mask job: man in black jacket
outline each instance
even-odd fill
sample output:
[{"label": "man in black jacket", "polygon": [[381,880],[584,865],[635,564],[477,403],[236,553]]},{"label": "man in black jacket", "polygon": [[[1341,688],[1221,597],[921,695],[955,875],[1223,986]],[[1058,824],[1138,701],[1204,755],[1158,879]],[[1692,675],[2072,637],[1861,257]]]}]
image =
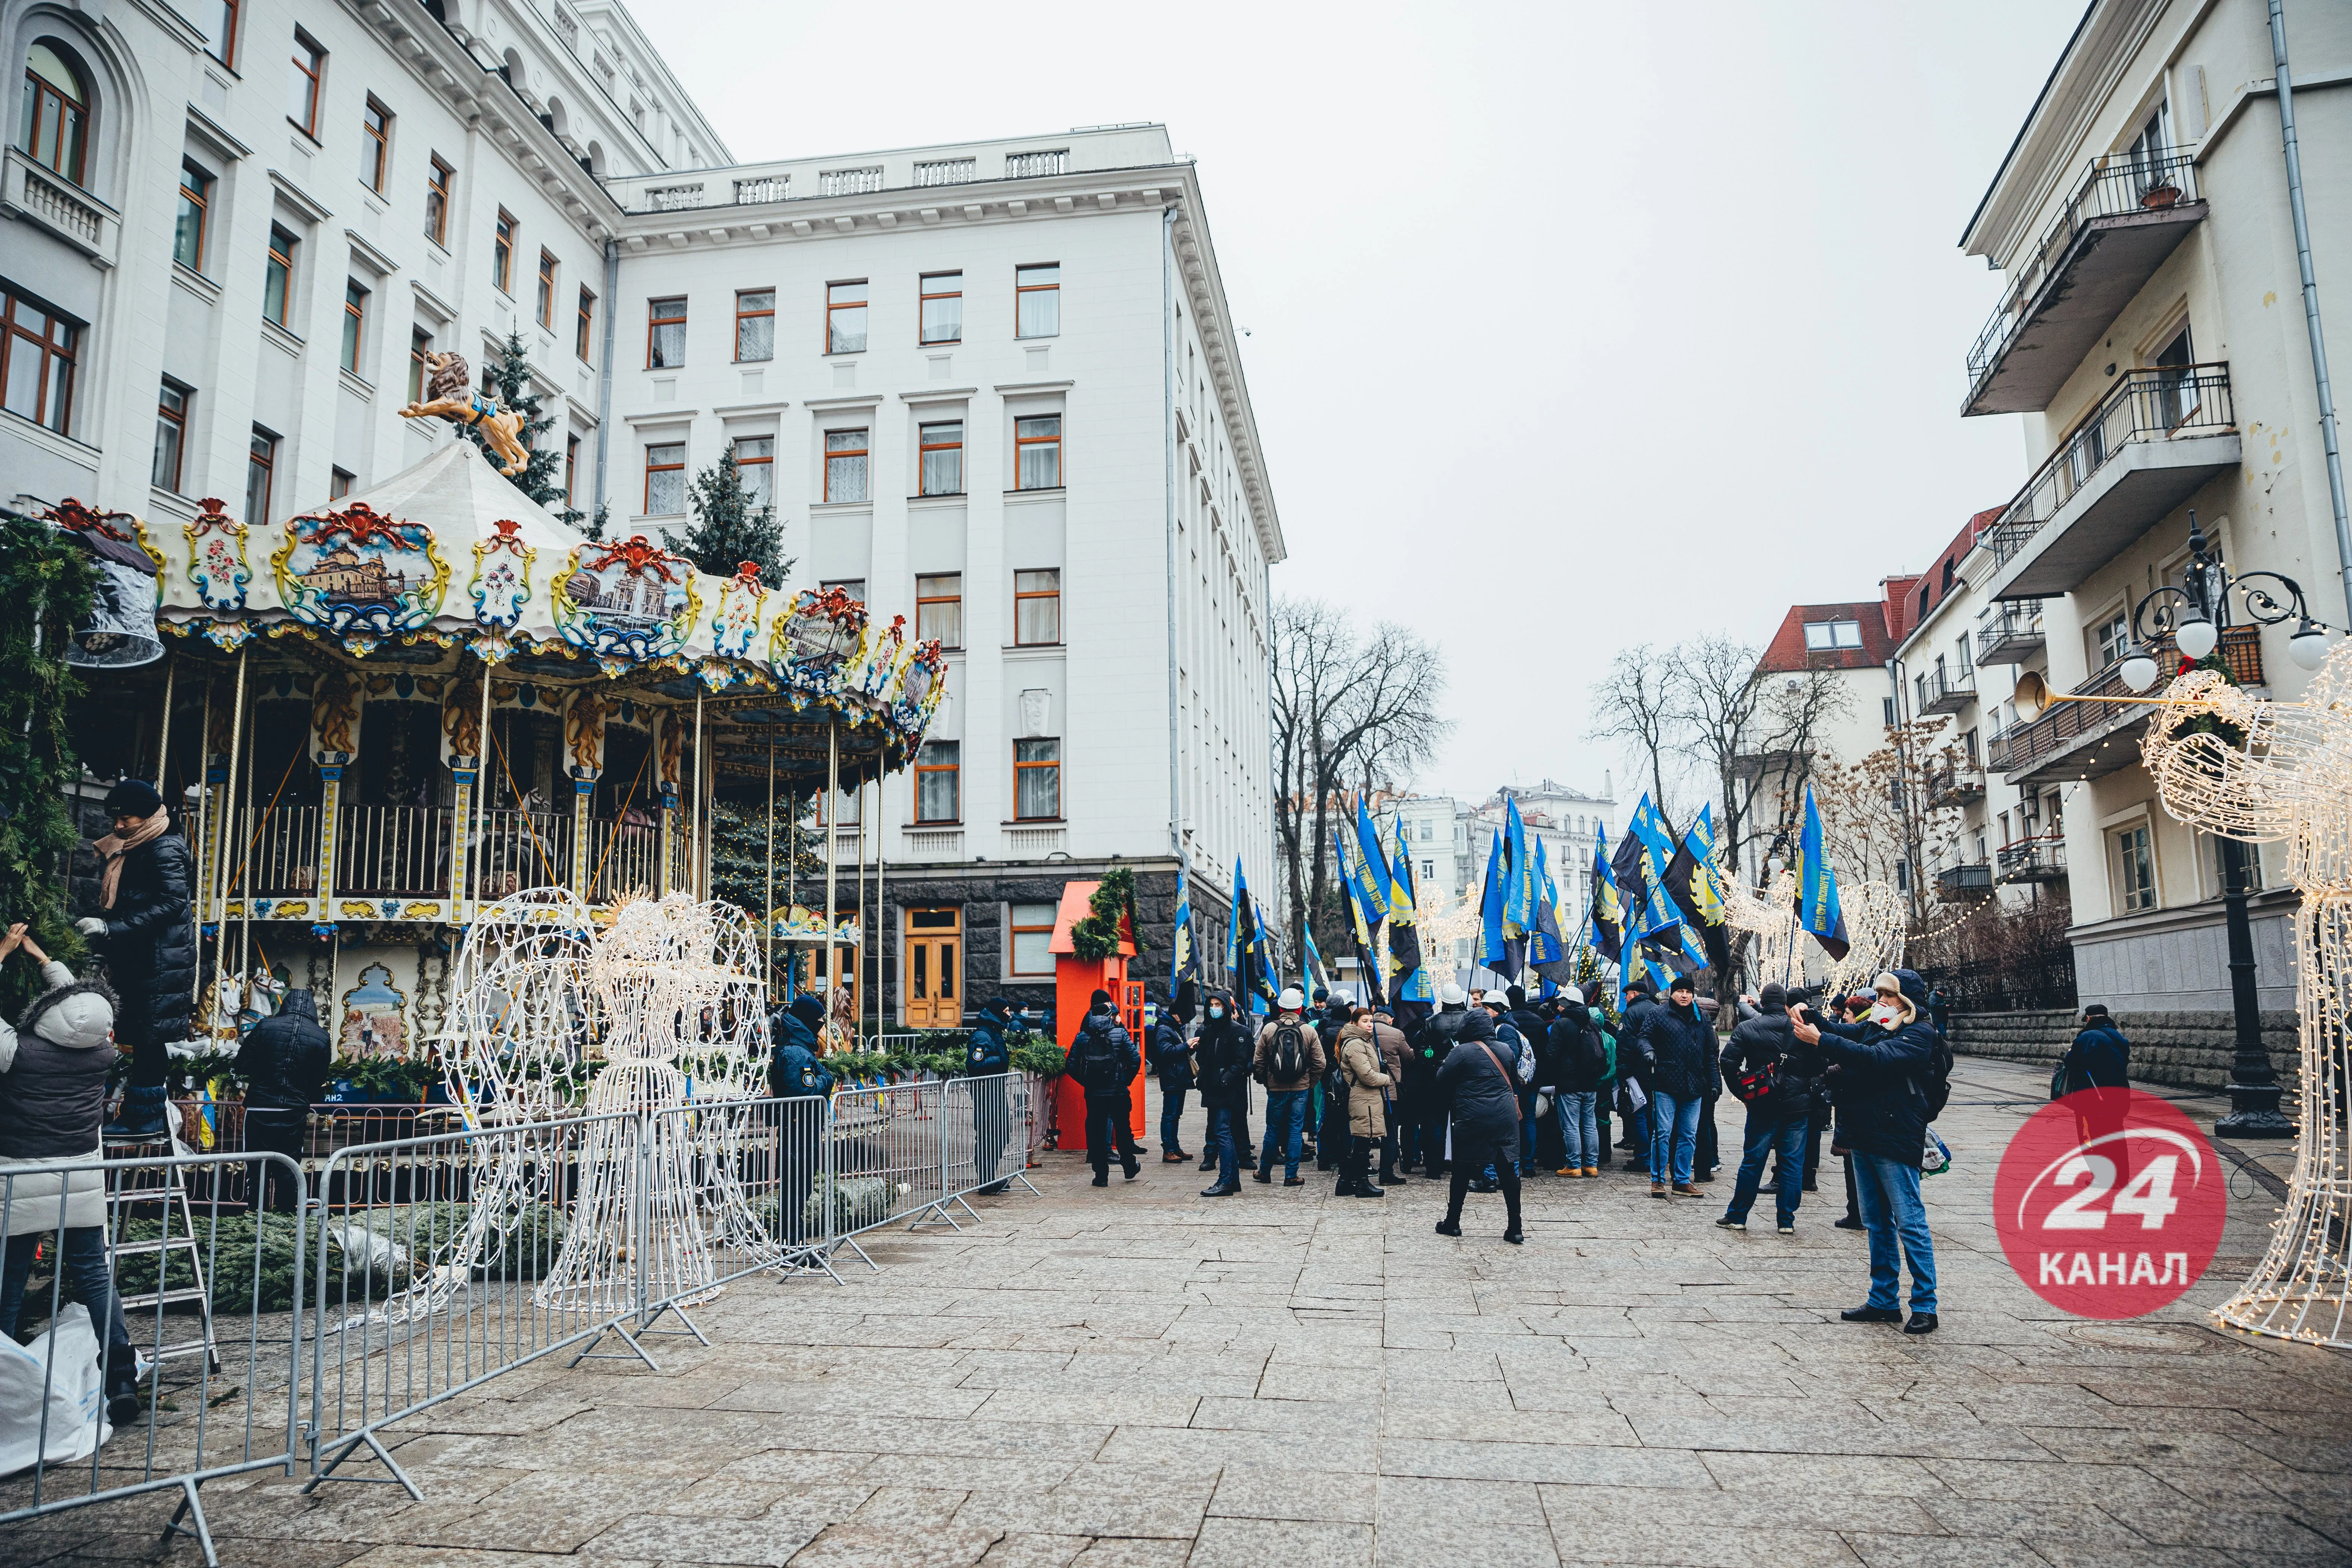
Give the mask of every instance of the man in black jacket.
[{"label": "man in black jacket", "polygon": [[193,909],[193,858],[187,839],[171,829],[167,811],[155,789],[142,780],[126,778],[111,788],[103,805],[114,830],[93,846],[100,858],[100,912],[77,921],[77,929],[102,957],[120,992],[116,1038],[132,1058],[121,1110],[104,1134],[115,1141],[156,1141],[166,1137],[165,1098],[169,1043],[185,1037],[193,1008],[196,967],[196,938]]},{"label": "man in black jacket", "polygon": [[1562,1143],[1562,1163],[1557,1173],[1564,1177],[1597,1177],[1601,1157],[1596,1100],[1606,1068],[1605,1051],[1591,1011],[1573,986],[1564,993],[1548,1032],[1538,1075],[1552,1091],[1554,1113]]},{"label": "man in black jacket", "polygon": [[[247,1081],[243,1135],[248,1151],[284,1153],[299,1168],[304,1153],[310,1107],[317,1101],[332,1067],[331,1041],[318,1021],[312,992],[305,989],[289,991],[276,1013],[256,1024],[241,1043],[235,1071]],[[304,1194],[280,1181],[262,1182],[272,1167],[257,1161],[251,1169],[251,1179],[264,1184],[266,1206],[274,1212],[298,1212]]]},{"label": "man in black jacket", "polygon": [[1313,1121],[1316,1161],[1318,1171],[1330,1171],[1342,1165],[1350,1144],[1347,1110],[1348,1083],[1338,1064],[1338,1037],[1351,1016],[1351,1004],[1333,1000],[1327,989],[1318,987],[1314,994],[1314,1010],[1308,1015],[1323,1049],[1325,1069],[1316,1088],[1321,1112]]},{"label": "man in black jacket", "polygon": [[1161,1098],[1160,1128],[1163,1163],[1180,1163],[1193,1156],[1181,1148],[1181,1122],[1186,1093],[1195,1085],[1191,1047],[1184,1030],[1189,1020],[1171,1012],[1163,994],[1155,1010],[1154,1020],[1148,1032],[1147,1058],[1156,1077]]},{"label": "man in black jacket", "polygon": [[[1619,1035],[1619,1074],[1621,1080],[1631,1079],[1647,1097],[1654,1093],[1654,1076],[1643,1059],[1639,1043],[1648,1018],[1659,1006],[1652,982],[1641,977],[1623,988]],[[1654,1109],[1647,1104],[1625,1119],[1625,1134],[1616,1146],[1635,1155],[1627,1165],[1635,1172],[1647,1166],[1654,1117]]]},{"label": "man in black jacket", "polygon": [[[1539,1058],[1547,1038],[1549,1020],[1529,1005],[1524,987],[1515,983],[1505,989],[1506,1016],[1529,1050]],[[1521,1120],[1520,1170],[1524,1173],[1535,1172],[1538,1134],[1536,1110],[1538,1084],[1530,1080],[1522,1084],[1518,1092]]]},{"label": "man in black jacket", "polygon": [[998,1180],[997,1172],[1011,1134],[1006,1079],[1010,1068],[1008,1034],[1011,1005],[1007,998],[996,995],[982,1005],[981,1018],[971,1032],[964,1066],[974,1141],[975,1178],[981,1193],[991,1194],[1002,1192],[1010,1182]]},{"label": "man in black jacket", "polygon": [[1868,1019],[1853,1024],[1792,1025],[1797,1041],[1819,1046],[1834,1085],[1837,1142],[1851,1149],[1862,1216],[1870,1237],[1872,1289],[1864,1305],[1840,1314],[1848,1322],[1899,1322],[1899,1261],[1907,1259],[1912,1273],[1911,1317],[1903,1331],[1910,1335],[1933,1332],[1937,1323],[1937,1281],[1932,1245],[1918,1186],[1931,1104],[1927,1084],[1941,1042],[1925,1017],[1926,986],[1915,972],[1904,970],[1878,977],[1877,994],[1891,1010],[1891,1026]]},{"label": "man in black jacket", "polygon": [[1717,1225],[1743,1231],[1759,1188],[1764,1163],[1777,1150],[1780,1175],[1775,1194],[1778,1232],[1793,1235],[1795,1215],[1801,1205],[1803,1142],[1812,1115],[1814,1082],[1820,1075],[1819,1050],[1796,1042],[1784,988],[1776,983],[1765,984],[1759,996],[1759,1011],[1736,1026],[1720,1057],[1721,1077],[1733,1094],[1748,1106],[1743,1155],[1728,1206]]},{"label": "man in black jacket", "polygon": [[806,994],[769,1015],[772,1047],[767,1078],[772,1097],[782,1103],[775,1110],[780,1181],[779,1215],[786,1244],[798,1247],[804,1240],[808,1204],[819,1162],[824,1132],[822,1112],[835,1083],[818,1054],[818,1033],[825,1024],[822,1002]]},{"label": "man in black jacket", "polygon": [[1717,1072],[1714,1034],[1696,1007],[1694,984],[1689,975],[1676,974],[1670,983],[1667,1005],[1649,1010],[1640,1026],[1636,1047],[1643,1068],[1652,1080],[1651,1195],[1663,1199],[1674,1194],[1695,1197],[1705,1195],[1692,1181],[1699,1112],[1707,1082]]},{"label": "man in black jacket", "polygon": [[[1496,1181],[1480,1186],[1488,1192],[1499,1185],[1507,1203],[1507,1243],[1522,1243],[1520,1181],[1516,1161],[1519,1135],[1517,1100],[1523,1046],[1513,1027],[1507,1041],[1490,1014],[1500,1013],[1503,998],[1496,994],[1493,1008],[1475,1006],[1441,1011],[1437,1021],[1455,1019],[1447,1031],[1453,1046],[1439,1070],[1437,1089],[1450,1109],[1454,1157],[1446,1217],[1434,1226],[1438,1234],[1459,1237],[1461,1215],[1474,1172],[1494,1170]],[[1445,995],[1460,997],[1460,987],[1448,985]]]},{"label": "man in black jacket", "polygon": [[1129,1182],[1140,1174],[1139,1152],[1132,1131],[1130,1089],[1140,1068],[1139,1052],[1117,1015],[1108,992],[1098,988],[1092,993],[1088,1014],[1080,1025],[1069,1052],[1068,1070],[1076,1074],[1085,1093],[1088,1159],[1095,1171],[1092,1185],[1108,1186],[1108,1172],[1114,1149]]},{"label": "man in black jacket", "polygon": [[1234,1000],[1223,992],[1209,994],[1194,1050],[1200,1095],[1209,1124],[1204,1142],[1203,1169],[1214,1163],[1218,1177],[1202,1196],[1229,1196],[1239,1193],[1239,1169],[1255,1152],[1243,1148],[1247,1140],[1245,1120],[1255,1039],[1236,1018]]}]

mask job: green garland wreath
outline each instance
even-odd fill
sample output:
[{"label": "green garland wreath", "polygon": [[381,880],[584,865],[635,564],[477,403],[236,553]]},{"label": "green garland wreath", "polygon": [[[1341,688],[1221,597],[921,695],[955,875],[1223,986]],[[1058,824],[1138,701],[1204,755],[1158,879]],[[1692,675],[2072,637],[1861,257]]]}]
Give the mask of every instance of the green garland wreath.
[{"label": "green garland wreath", "polygon": [[1127,938],[1139,954],[1147,949],[1133,916],[1136,885],[1132,868],[1116,866],[1105,874],[1089,900],[1090,915],[1074,923],[1071,929],[1074,952],[1082,961],[1096,962],[1116,956],[1122,939],[1121,923],[1124,918],[1128,927]]}]

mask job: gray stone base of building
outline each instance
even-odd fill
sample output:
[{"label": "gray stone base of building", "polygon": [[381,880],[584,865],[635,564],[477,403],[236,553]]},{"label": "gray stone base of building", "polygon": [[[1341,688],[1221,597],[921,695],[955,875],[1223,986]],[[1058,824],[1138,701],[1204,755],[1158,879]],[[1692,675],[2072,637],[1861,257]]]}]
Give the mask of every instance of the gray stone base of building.
[{"label": "gray stone base of building", "polygon": [[[2235,1052],[2234,1019],[2227,1012],[2159,1011],[2135,1013],[2116,1010],[2116,1023],[2131,1042],[2131,1076],[2136,1083],[2219,1092],[2227,1086]],[[1950,1041],[1957,1055],[1985,1057],[2054,1068],[2080,1028],[2079,1015],[2065,1009],[1953,1016]],[[2293,1011],[2265,1011],[2262,1016],[2263,1037],[2280,1080],[2291,1098],[2298,1068],[2298,1022]]]}]

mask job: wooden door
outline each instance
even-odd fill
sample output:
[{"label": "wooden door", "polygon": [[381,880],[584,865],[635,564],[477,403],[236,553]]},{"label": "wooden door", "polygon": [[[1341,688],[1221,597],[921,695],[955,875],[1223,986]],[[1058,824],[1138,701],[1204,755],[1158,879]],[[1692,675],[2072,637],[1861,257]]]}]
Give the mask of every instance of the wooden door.
[{"label": "wooden door", "polygon": [[962,948],[960,909],[907,910],[902,983],[904,1026],[911,1029],[961,1027],[963,1015]]}]

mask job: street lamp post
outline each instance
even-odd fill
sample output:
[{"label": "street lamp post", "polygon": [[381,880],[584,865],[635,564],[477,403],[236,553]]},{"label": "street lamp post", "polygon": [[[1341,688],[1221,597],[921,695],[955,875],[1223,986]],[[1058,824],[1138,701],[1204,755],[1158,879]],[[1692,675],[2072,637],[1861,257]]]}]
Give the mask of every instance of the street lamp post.
[{"label": "street lamp post", "polygon": [[[2251,620],[2259,625],[2297,624],[2289,639],[2289,656],[2299,668],[2314,671],[2326,659],[2328,626],[2311,617],[2302,587],[2291,578],[2268,571],[2232,575],[2205,537],[2191,510],[2189,555],[2180,585],[2161,585],[2136,605],[2120,672],[2125,684],[2137,693],[2152,689],[2161,673],[2147,637],[2144,618],[2161,634],[2168,630],[2179,651],[2193,660],[2213,654],[2231,621],[2231,591],[2239,591]],[[2248,901],[2254,859],[2250,846],[2234,839],[2220,838],[2228,962],[2231,974],[2235,1047],[2228,1091],[2232,1110],[2216,1122],[2216,1133],[2241,1138],[2293,1137],[2295,1128],[2278,1109],[2283,1089],[2262,1037]]]}]

